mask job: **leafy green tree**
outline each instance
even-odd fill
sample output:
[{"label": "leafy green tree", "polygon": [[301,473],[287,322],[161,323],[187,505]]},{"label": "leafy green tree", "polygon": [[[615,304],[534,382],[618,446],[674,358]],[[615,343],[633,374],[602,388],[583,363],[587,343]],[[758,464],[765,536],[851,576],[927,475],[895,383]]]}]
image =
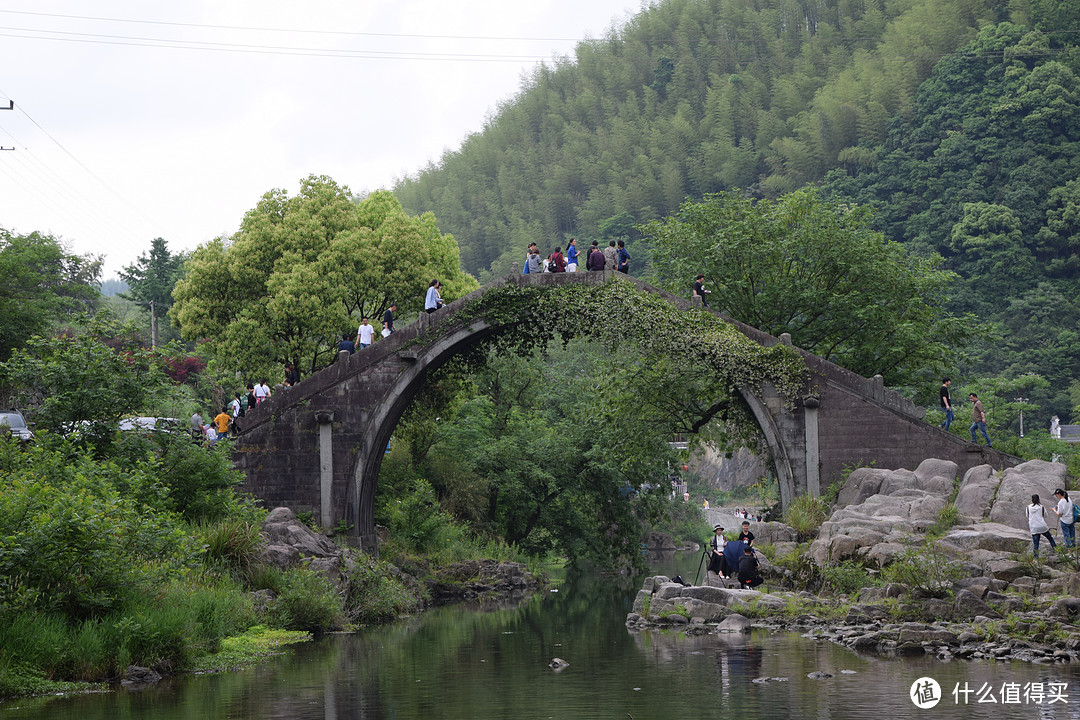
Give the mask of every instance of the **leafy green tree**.
[{"label": "leafy green tree", "polygon": [[119,274],[122,280],[128,284],[128,291],[119,296],[132,301],[149,311],[151,317],[152,346],[157,347],[158,337],[157,318],[165,316],[173,303],[172,293],[175,285],[182,275],[185,255],[170,253],[166,240],[156,237],[152,242],[149,254],[144,253],[140,255],[136,263],[126,266]]},{"label": "leafy green tree", "polygon": [[310,176],[302,182],[299,194],[290,198],[283,190],[272,190],[245,216],[237,233],[227,240],[218,239],[196,250],[186,265],[186,275],[176,286],[171,314],[187,340],[206,339],[224,369],[268,372],[274,363],[291,363],[309,373],[333,361],[341,334],[354,332],[362,315],[377,320],[392,301],[403,315],[419,310],[431,278],[443,282],[443,297],[448,302],[475,289],[476,281],[460,270],[457,246],[452,237],[439,233],[432,215],[409,217],[390,193],[379,191],[358,202],[331,178]]},{"label": "leafy green tree", "polygon": [[32,335],[43,333],[54,323],[74,313],[94,309],[99,296],[95,286],[100,276],[101,260],[92,256],[78,256],[68,253],[59,240],[50,235],[34,232],[27,235],[17,235],[0,227],[0,361],[5,360]]},{"label": "leafy green tree", "polygon": [[109,326],[105,317],[89,321],[86,331],[71,335],[32,338],[0,367],[0,377],[12,388],[19,405],[29,409],[39,427],[58,433],[69,433],[77,429],[86,437],[103,440],[113,433],[120,418],[137,412],[153,399],[157,400],[165,385],[165,378],[157,358],[129,334],[121,346],[115,349],[103,342],[103,338],[116,338],[115,328]]},{"label": "leafy green tree", "polygon": [[956,317],[942,309],[954,274],[941,269],[940,257],[916,258],[871,229],[868,210],[823,200],[814,189],[804,189],[773,201],[756,202],[730,193],[711,196],[700,202],[685,202],[677,216],[645,225],[644,233],[653,245],[656,272],[666,289],[686,294],[697,272],[705,273],[710,305],[738,320],[776,335],[789,332],[796,345],[866,376],[881,373],[889,384],[903,384],[920,372],[946,367],[954,350],[965,345],[981,329],[972,317]]}]

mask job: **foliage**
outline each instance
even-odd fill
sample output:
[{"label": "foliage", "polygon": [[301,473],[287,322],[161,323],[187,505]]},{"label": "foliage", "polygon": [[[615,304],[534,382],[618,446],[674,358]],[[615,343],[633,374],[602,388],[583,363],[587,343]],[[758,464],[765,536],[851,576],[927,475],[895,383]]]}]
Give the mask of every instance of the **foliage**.
[{"label": "foliage", "polygon": [[198,657],[192,669],[197,672],[225,671],[249,664],[259,659],[279,654],[283,646],[307,641],[311,639],[311,635],[305,632],[269,628],[263,625],[256,625],[249,628],[242,634],[223,638],[217,651]]},{"label": "foliage", "polygon": [[856,593],[862,588],[880,584],[877,579],[869,574],[864,566],[852,560],[846,560],[838,564],[824,567],[821,571],[826,584],[836,593],[848,595]]},{"label": "foliage", "polygon": [[809,544],[799,544],[794,551],[778,559],[778,564],[789,572],[794,587],[812,592],[817,592],[823,587],[825,580],[821,567],[809,556]]},{"label": "foliage", "polygon": [[183,272],[184,254],[174,254],[168,248],[167,242],[161,238],[155,238],[151,243],[149,254],[144,253],[140,255],[135,263],[125,266],[119,273],[121,279],[128,285],[128,290],[119,296],[148,308],[152,302],[156,311],[164,315],[172,304],[172,294],[173,288]]},{"label": "foliage", "polygon": [[419,607],[419,598],[407,588],[390,564],[364,555],[356,565],[349,570],[345,599],[345,608],[350,620],[355,623],[370,623],[390,621],[401,615],[417,611]]},{"label": "foliage", "polygon": [[332,582],[318,573],[303,567],[298,567],[283,573],[281,590],[269,610],[276,624],[287,629],[304,631],[318,634],[343,628],[345,620],[343,598]]},{"label": "foliage", "polygon": [[245,216],[237,233],[228,239],[218,239],[196,250],[186,264],[186,274],[174,290],[175,304],[170,314],[188,340],[206,339],[224,369],[266,373],[273,363],[292,363],[308,374],[334,361],[342,333],[352,333],[362,316],[379,319],[390,303],[396,303],[401,314],[418,311],[431,278],[443,282],[443,297],[448,302],[473,290],[477,282],[459,269],[457,244],[451,236],[439,233],[433,215],[407,216],[396,199],[383,190],[355,203],[348,190],[327,177],[310,176],[301,183],[300,194],[289,198],[283,189],[270,191]]},{"label": "foliage", "polygon": [[258,560],[264,539],[258,524],[242,518],[227,517],[211,522],[201,523],[193,528],[195,536],[204,548],[204,555],[208,564],[217,564],[244,574],[249,573]]},{"label": "foliage", "polygon": [[[643,223],[675,212],[684,199],[740,187],[754,197],[774,197],[820,178],[831,168],[871,169],[879,158],[869,147],[886,139],[892,118],[910,115],[920,83],[928,77],[936,61],[972,39],[980,25],[1001,20],[1002,5],[988,0],[912,0],[901,3],[815,3],[763,4],[737,0],[723,3],[673,0],[647,5],[625,25],[579,44],[572,56],[535,68],[513,100],[504,103],[480,131],[417,175],[399,180],[394,192],[411,212],[433,211],[461,243],[463,266],[472,272],[491,267],[495,276],[504,274],[531,240],[549,250],[572,236],[587,240],[622,236],[629,224]],[[647,254],[645,244],[629,233],[634,266]]]},{"label": "foliage", "polygon": [[801,495],[792,500],[784,512],[783,521],[797,532],[798,542],[805,542],[813,537],[819,527],[828,518],[828,508],[824,500],[807,495]]},{"label": "foliage", "polygon": [[88,455],[54,450],[38,444],[22,449],[11,439],[0,441],[0,477],[4,478],[5,490],[0,497],[0,611],[35,609],[41,612],[60,612],[77,619],[98,616],[117,607],[132,588],[190,562],[193,550],[173,516],[163,509],[148,507],[140,500],[162,496],[161,488],[149,474],[127,475],[117,464],[98,462]]},{"label": "foliage", "polygon": [[903,583],[916,592],[928,597],[942,597],[963,575],[963,570],[933,543],[923,548],[908,549],[882,570],[882,579],[889,583]]},{"label": "foliage", "polygon": [[[77,430],[90,441],[103,442],[114,432],[118,419],[141,409],[155,393],[168,392],[160,366],[153,353],[141,347],[136,339],[111,323],[109,317],[100,315],[87,320],[87,331],[71,335],[45,337],[34,336],[0,368],[0,375],[5,383],[13,388],[17,404],[29,409],[40,428],[64,434]],[[116,349],[105,343],[106,338],[115,339]]]},{"label": "foliage", "polygon": [[702,544],[711,534],[711,528],[699,506],[693,502],[684,502],[682,497],[667,499],[660,504],[661,514],[646,525],[646,531],[652,530],[670,533],[678,545],[693,543]]},{"label": "foliage", "polygon": [[954,349],[969,342],[978,328],[972,317],[959,317],[943,311],[943,302],[954,275],[939,268],[940,258],[916,257],[871,229],[868,210],[825,201],[810,187],[772,201],[755,202],[732,193],[707,196],[702,202],[684,201],[677,215],[642,228],[657,250],[653,266],[666,289],[686,294],[692,277],[704,272],[712,306],[738,320],[777,336],[788,332],[797,346],[865,376],[882,374],[890,385],[905,381],[917,371],[945,367]]},{"label": "foliage", "polygon": [[44,333],[53,324],[77,312],[85,312],[94,308],[98,299],[98,293],[94,286],[100,276],[101,260],[92,256],[76,256],[68,253],[60,240],[50,235],[36,232],[21,236],[0,227],[0,362],[7,360],[13,350],[21,346],[33,335]]}]

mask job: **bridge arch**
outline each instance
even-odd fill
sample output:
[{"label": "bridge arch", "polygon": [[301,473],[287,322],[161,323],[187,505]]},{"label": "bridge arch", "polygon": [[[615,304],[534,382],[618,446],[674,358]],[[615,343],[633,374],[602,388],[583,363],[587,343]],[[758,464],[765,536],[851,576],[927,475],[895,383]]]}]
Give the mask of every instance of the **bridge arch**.
[{"label": "bridge arch", "polygon": [[[402,414],[433,372],[459,353],[492,337],[512,325],[467,311],[487,293],[507,285],[519,287],[627,282],[685,311],[695,304],[615,272],[507,276],[454,302],[435,315],[425,315],[381,341],[309,377],[295,387],[281,390],[249,414],[236,439],[234,461],[246,476],[244,489],[268,503],[312,511],[324,527],[335,527],[341,519],[352,526],[364,548],[377,548],[374,526],[374,506],[377,478],[387,443]],[[777,473],[783,506],[800,493],[818,494],[822,472],[831,473],[846,465],[914,457],[910,436],[938,430],[920,421],[913,405],[880,386],[880,378],[868,380],[799,350],[773,352],[799,352],[806,369],[798,383],[788,382],[786,396],[768,381],[755,388],[747,382],[736,387],[763,433]],[[785,343],[753,328],[728,320],[747,338],[765,349]],[[881,443],[866,432],[884,422],[890,428],[902,428],[902,432],[886,432]],[[850,429],[859,429],[854,443],[841,441]],[[945,447],[960,439],[939,431]],[[936,454],[953,460],[960,450],[951,447],[953,454]],[[926,444],[921,437],[918,452],[921,461]]]}]

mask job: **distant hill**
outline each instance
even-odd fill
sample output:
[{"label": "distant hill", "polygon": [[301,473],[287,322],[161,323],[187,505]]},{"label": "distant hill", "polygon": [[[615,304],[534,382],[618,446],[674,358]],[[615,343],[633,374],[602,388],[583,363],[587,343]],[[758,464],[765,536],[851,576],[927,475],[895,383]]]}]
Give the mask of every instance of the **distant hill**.
[{"label": "distant hill", "polygon": [[112,278],[101,283],[100,290],[101,295],[107,297],[111,297],[128,291],[129,287],[124,281],[116,278]]},{"label": "distant hill", "polygon": [[974,39],[978,26],[1010,19],[1001,0],[907,0],[900,2],[829,0],[666,0],[647,8],[619,30],[579,44],[574,57],[537,68],[516,97],[504,103],[483,129],[437,163],[397,184],[395,193],[410,212],[434,211],[442,230],[455,234],[466,270],[478,273],[498,259],[500,272],[531,240],[548,249],[574,235],[587,238],[633,237],[631,225],[673,213],[684,198],[738,187],[755,196],[776,196],[823,177],[832,168],[861,161],[863,144],[884,142],[893,118],[911,115],[919,87],[938,61]]}]

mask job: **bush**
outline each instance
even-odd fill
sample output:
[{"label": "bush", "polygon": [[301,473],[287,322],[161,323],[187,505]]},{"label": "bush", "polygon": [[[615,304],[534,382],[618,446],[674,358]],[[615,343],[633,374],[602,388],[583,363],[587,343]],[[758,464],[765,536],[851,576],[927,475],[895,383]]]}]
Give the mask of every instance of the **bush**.
[{"label": "bush", "polygon": [[417,611],[420,607],[420,598],[409,590],[402,581],[394,576],[394,569],[385,562],[364,556],[349,572],[347,580],[345,606],[350,619],[357,623],[371,623],[391,620],[399,615]]},{"label": "bush", "polygon": [[653,530],[670,532],[677,543],[705,543],[712,534],[711,528],[707,522],[701,507],[697,503],[687,502],[680,499],[666,499],[660,509],[659,518],[645,530],[649,531]]},{"label": "bush", "polygon": [[869,574],[865,567],[854,561],[847,560],[837,565],[825,567],[821,570],[825,583],[837,593],[849,595],[858,592],[861,588],[880,584],[878,580]]},{"label": "bush", "polygon": [[193,529],[195,536],[204,549],[204,556],[209,564],[236,571],[248,576],[257,561],[261,550],[263,539],[261,524],[245,518],[227,517],[215,521],[196,525]]},{"label": "bush", "polygon": [[343,628],[345,618],[342,598],[333,583],[321,575],[304,567],[283,572],[281,592],[271,606],[270,613],[277,626],[293,630],[300,630],[317,634]]},{"label": "bush", "polygon": [[802,495],[795,498],[784,513],[783,520],[796,531],[799,542],[805,542],[811,539],[819,527],[828,517],[828,508],[824,500],[806,495]]},{"label": "bush", "polygon": [[465,558],[473,553],[455,553],[453,547],[460,545],[469,545],[470,537],[467,530],[441,509],[432,486],[426,480],[416,479],[410,484],[409,491],[397,499],[388,499],[384,505],[381,517],[388,525],[395,542],[408,551],[443,557],[452,561]]},{"label": "bush", "polygon": [[957,580],[961,579],[963,575],[962,569],[954,563],[939,549],[934,544],[921,549],[910,549],[901,554],[883,570],[882,577],[887,582],[903,583],[919,594],[931,597],[943,597]]}]

